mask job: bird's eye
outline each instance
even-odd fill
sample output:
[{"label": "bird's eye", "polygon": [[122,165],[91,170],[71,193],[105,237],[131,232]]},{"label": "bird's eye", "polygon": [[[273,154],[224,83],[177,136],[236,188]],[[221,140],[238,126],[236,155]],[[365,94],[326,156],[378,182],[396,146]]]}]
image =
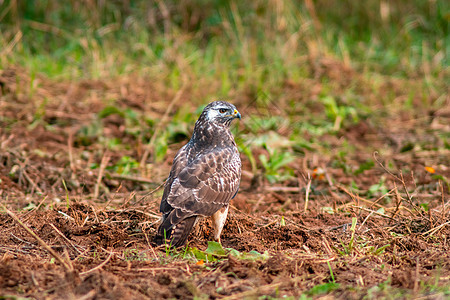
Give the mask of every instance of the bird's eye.
[{"label": "bird's eye", "polygon": [[225,108],[221,108],[220,107],[219,112],[223,114],[224,113],[227,111]]}]

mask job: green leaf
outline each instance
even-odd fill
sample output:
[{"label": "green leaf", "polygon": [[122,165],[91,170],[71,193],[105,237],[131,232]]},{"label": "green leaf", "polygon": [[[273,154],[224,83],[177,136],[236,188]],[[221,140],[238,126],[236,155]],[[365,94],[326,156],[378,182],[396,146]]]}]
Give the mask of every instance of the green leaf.
[{"label": "green leaf", "polygon": [[334,211],[332,207],[322,207],[321,210],[323,212],[325,212],[329,214],[334,214]]},{"label": "green leaf", "polygon": [[385,214],[385,211],[383,207],[382,207],[378,209],[377,212],[378,213],[379,213],[383,215]]},{"label": "green leaf", "polygon": [[194,247],[192,248],[190,248],[188,252],[187,250],[187,254],[191,254],[198,260],[202,260],[206,261],[207,259],[207,258],[206,254],[202,251]]},{"label": "green leaf", "polygon": [[365,162],[361,164],[360,164],[359,168],[354,172],[354,175],[358,175],[362,173],[366,170],[369,170],[374,167],[374,162],[370,160]]},{"label": "green leaf", "polygon": [[390,244],[387,244],[379,248],[375,251],[375,255],[378,255],[383,253],[386,248],[390,246]]},{"label": "green leaf", "polygon": [[229,251],[229,255],[231,255],[238,258],[239,257],[241,256],[241,252],[238,251],[238,250],[231,248],[226,248],[227,251]]},{"label": "green leaf", "polygon": [[426,203],[422,203],[421,202],[420,207],[422,207],[426,213],[427,212],[429,211],[429,205]]},{"label": "green leaf", "polygon": [[227,253],[220,243],[213,241],[208,241],[208,247],[205,251],[205,253],[210,254],[216,256],[227,256]]},{"label": "green leaf", "polygon": [[339,288],[340,284],[332,282],[328,282],[330,283],[320,284],[322,285],[317,285],[310,289],[308,292],[309,295],[318,295],[328,293]]},{"label": "green leaf", "polygon": [[352,225],[350,230],[353,231],[355,231],[357,222],[357,218],[356,217],[352,217]]},{"label": "green leaf", "polygon": [[117,114],[122,117],[124,117],[124,113],[116,107],[114,106],[108,106],[103,109],[103,110],[98,113],[98,117],[102,119],[107,117],[113,114]]}]

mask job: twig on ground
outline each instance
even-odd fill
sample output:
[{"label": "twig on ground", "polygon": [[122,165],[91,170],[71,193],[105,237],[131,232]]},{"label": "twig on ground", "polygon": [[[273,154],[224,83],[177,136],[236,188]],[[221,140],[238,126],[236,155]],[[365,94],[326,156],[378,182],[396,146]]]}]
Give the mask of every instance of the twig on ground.
[{"label": "twig on ground", "polygon": [[229,296],[222,298],[222,300],[229,300],[238,299],[251,298],[256,296],[260,294],[266,294],[272,292],[276,289],[281,286],[282,283],[273,283],[275,284],[270,284],[250,289],[252,290],[242,292]]},{"label": "twig on ground", "polygon": [[99,223],[99,220],[95,209],[93,205],[90,205],[91,208],[93,212],[95,217],[96,223]]},{"label": "twig on ground", "polygon": [[259,207],[259,206],[261,203],[262,201],[263,203],[266,197],[267,196],[263,195],[260,197],[259,198],[253,207],[252,211],[253,213],[256,212]]},{"label": "twig on ground", "polygon": [[113,178],[114,179],[125,180],[134,182],[145,183],[151,184],[157,186],[155,185],[159,184],[147,178],[138,176],[131,176],[113,173],[107,173],[109,177]]},{"label": "twig on ground", "polygon": [[344,192],[349,195],[352,199],[356,199],[356,200],[360,201],[376,206],[380,208],[386,209],[384,206],[367,199],[363,198],[358,195],[356,195],[347,190],[345,187],[339,184],[334,185]]},{"label": "twig on ground", "polygon": [[392,216],[392,218],[395,218],[397,214],[399,211],[399,209],[403,200],[403,199],[400,195],[397,188],[395,181],[394,181],[395,193],[397,201],[397,204],[394,212]]},{"label": "twig on ground", "polygon": [[397,190],[397,189],[396,185],[395,187],[377,199],[368,207],[371,208],[376,204],[387,196],[390,196],[392,192]]},{"label": "twig on ground", "polygon": [[362,227],[369,218],[374,212],[373,210],[371,213],[370,211],[370,213],[364,220],[359,227],[362,228]]},{"label": "twig on ground", "polygon": [[151,191],[142,196],[139,200],[137,200],[135,204],[139,204],[140,203],[145,199],[146,199],[151,195],[160,189],[164,186],[167,180],[163,180],[165,181],[162,183],[157,187]]},{"label": "twig on ground", "polygon": [[23,176],[27,179],[27,180],[39,193],[43,194],[43,192],[31,178],[27,173],[24,168],[22,171]]},{"label": "twig on ground", "polygon": [[9,234],[11,235],[18,240],[31,246],[31,247],[35,247],[35,245],[29,242],[19,238],[19,237],[16,236],[12,233]]},{"label": "twig on ground", "polygon": [[[59,230],[53,223],[50,223],[50,226],[71,246],[79,254],[83,253],[82,252],[78,250],[76,246]],[[78,247],[82,248],[81,246]]]},{"label": "twig on ground", "polygon": [[125,201],[121,206],[121,208],[122,208],[126,207],[131,200],[136,194],[135,190],[134,192],[133,190],[129,195]]},{"label": "twig on ground", "polygon": [[111,252],[110,250],[108,258],[103,262],[99,265],[85,272],[81,272],[80,275],[80,276],[85,275],[87,275],[95,271],[96,270],[100,269],[108,263],[108,262],[111,258],[113,254],[112,250]]},{"label": "twig on ground", "polygon": [[156,260],[157,258],[157,256],[150,242],[147,234],[144,228],[142,228],[142,231],[144,234],[147,244],[152,252],[153,255]]},{"label": "twig on ground", "polygon": [[309,171],[307,175],[307,177],[308,181],[305,193],[305,201],[304,212],[306,212],[308,208],[309,196],[311,183],[312,181]]},{"label": "twig on ground", "polygon": [[108,152],[105,152],[105,153],[102,158],[100,166],[96,184],[94,190],[94,198],[97,199],[99,195],[99,191],[104,171],[111,157]]},{"label": "twig on ground", "polygon": [[5,207],[5,206],[1,204],[4,210],[23,228],[38,241],[39,244],[48,251],[50,255],[51,255],[64,267],[67,272],[72,272],[73,270],[73,266],[69,263],[68,263],[49,246],[27,226],[12,212]]},{"label": "twig on ground", "polygon": [[409,193],[402,173],[400,170],[400,177],[399,177],[395,175],[390,171],[380,162],[376,156],[378,153],[376,150],[373,154],[373,157],[374,159],[382,169],[390,175],[395,179],[399,181],[402,185],[406,194],[407,198],[406,199],[407,201],[413,208],[422,218],[424,217],[421,211],[413,204],[411,195]]},{"label": "twig on ground", "polygon": [[386,218],[393,220],[395,220],[391,217],[386,215],[373,210],[368,209],[364,207],[358,206],[353,206],[356,208],[364,210],[369,212],[373,212],[373,213],[383,217]]},{"label": "twig on ground", "polygon": [[48,195],[46,195],[41,201],[38,205],[38,206],[35,207],[23,216],[26,218],[24,218],[24,222],[26,222],[31,214],[32,213],[35,211],[37,211],[43,203],[48,197]]},{"label": "twig on ground", "polygon": [[94,289],[91,290],[86,294],[80,297],[76,297],[79,299],[77,300],[88,300],[95,299],[97,294],[97,291]]},{"label": "twig on ground", "polygon": [[67,214],[61,211],[58,211],[58,213],[62,214],[62,215],[68,219],[69,219],[75,222],[75,219]]},{"label": "twig on ground", "polygon": [[450,221],[447,222],[442,224],[423,233],[421,234],[424,235],[430,235],[430,236],[437,232],[439,230],[443,227],[450,224]]},{"label": "twig on ground", "polygon": [[299,188],[297,187],[293,187],[275,186],[266,186],[265,188],[264,186],[264,191],[269,192],[278,192],[295,193],[299,193]]}]

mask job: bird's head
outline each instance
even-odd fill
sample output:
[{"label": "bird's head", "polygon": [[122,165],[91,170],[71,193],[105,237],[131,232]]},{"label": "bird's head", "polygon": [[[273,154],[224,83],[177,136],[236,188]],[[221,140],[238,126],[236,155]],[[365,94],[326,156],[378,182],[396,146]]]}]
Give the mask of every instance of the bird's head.
[{"label": "bird's head", "polygon": [[204,109],[202,113],[201,118],[203,117],[206,121],[229,126],[234,119],[237,118],[241,119],[241,115],[233,104],[223,101],[215,101],[208,104]]}]

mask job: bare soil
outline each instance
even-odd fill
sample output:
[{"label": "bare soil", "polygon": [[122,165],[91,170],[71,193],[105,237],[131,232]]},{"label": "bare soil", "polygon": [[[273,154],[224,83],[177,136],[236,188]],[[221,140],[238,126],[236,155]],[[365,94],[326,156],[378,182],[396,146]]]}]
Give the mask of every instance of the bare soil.
[{"label": "bare soil", "polygon": [[[128,108],[142,110],[148,116],[161,117],[174,94],[143,80],[123,79],[110,82],[92,81],[74,83],[54,82],[42,77],[33,82],[23,69],[0,70],[0,193],[2,206],[0,217],[0,295],[7,298],[22,297],[41,299],[151,299],[170,298],[255,299],[262,295],[275,297],[308,295],[321,298],[326,292],[336,298],[355,299],[367,297],[409,297],[420,296],[439,299],[447,298],[450,281],[450,217],[449,192],[445,179],[450,178],[449,151],[442,148],[436,136],[448,129],[449,116],[443,111],[432,112],[421,118],[409,113],[388,117],[385,126],[375,126],[369,121],[344,128],[335,136],[325,137],[332,148],[346,139],[356,149],[346,157],[346,165],[356,169],[373,155],[373,150],[385,149],[377,158],[381,163],[357,175],[331,163],[333,155],[307,150],[290,165],[298,176],[281,184],[269,184],[261,173],[252,173],[249,160],[243,154],[244,172],[240,191],[234,200],[222,237],[223,247],[245,252],[256,251],[262,255],[257,259],[245,259],[230,255],[207,261],[182,256],[185,249],[169,251],[164,247],[157,247],[152,243],[159,220],[158,207],[162,191],[150,192],[163,182],[169,171],[172,158],[185,139],[171,143],[164,161],[150,163],[140,174],[121,176],[111,168],[123,155],[140,159],[146,149],[141,140],[152,136],[147,132],[139,133],[138,138],[127,130],[127,121],[119,114],[100,119],[99,134],[83,134],[85,128],[94,122],[96,114],[109,105],[104,99],[116,99],[115,104],[124,110]],[[205,219],[197,225],[189,240],[189,246],[204,251],[213,237],[209,220]],[[117,138],[131,147],[106,150],[98,136]],[[390,193],[367,196],[362,192],[381,181]],[[291,83],[284,88],[294,97],[301,87]],[[242,115],[252,115],[252,107],[243,107]],[[351,231],[352,217],[358,221],[355,231]],[[413,144],[413,151],[403,151],[409,142]],[[43,242],[27,232],[24,227],[31,229]],[[307,173],[314,175],[308,188]],[[316,86],[302,92],[314,94]],[[313,170],[319,167],[325,171],[322,175]],[[349,188],[354,183],[362,193]],[[323,293],[313,287],[328,287]],[[44,244],[57,253],[52,255]],[[424,168],[434,167],[434,174]],[[314,107],[305,100],[304,106]],[[387,162],[394,166],[384,169]],[[334,280],[338,285],[326,285]],[[306,190],[309,194],[306,208]],[[13,219],[12,214],[24,224]],[[390,90],[397,92],[395,85]]]}]

